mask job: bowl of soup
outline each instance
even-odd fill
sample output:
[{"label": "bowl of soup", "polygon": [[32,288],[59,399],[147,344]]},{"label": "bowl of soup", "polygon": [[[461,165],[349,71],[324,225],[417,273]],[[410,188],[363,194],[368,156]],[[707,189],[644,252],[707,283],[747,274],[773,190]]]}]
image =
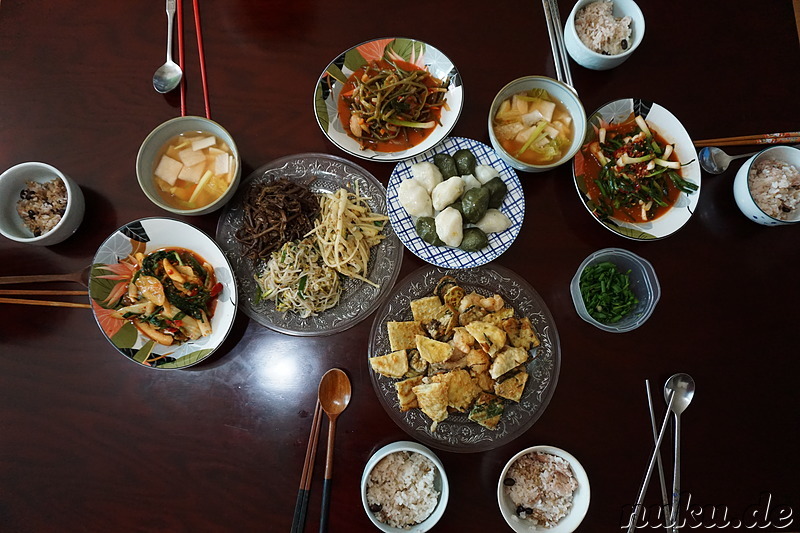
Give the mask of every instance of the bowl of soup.
[{"label": "bowl of soup", "polygon": [[169,212],[185,215],[200,215],[212,212],[222,207],[233,195],[240,181],[241,163],[237,147],[230,133],[218,123],[203,117],[185,116],[171,119],[155,128],[145,139],[138,152],[136,166],[138,183],[147,197],[155,204]]},{"label": "bowl of soup", "polygon": [[515,169],[527,172],[542,172],[556,167],[570,160],[579,149],[586,132],[586,116],[582,103],[573,89],[560,81],[542,76],[526,76],[510,82],[498,92],[490,108],[488,123],[489,136],[492,145],[502,159]]}]

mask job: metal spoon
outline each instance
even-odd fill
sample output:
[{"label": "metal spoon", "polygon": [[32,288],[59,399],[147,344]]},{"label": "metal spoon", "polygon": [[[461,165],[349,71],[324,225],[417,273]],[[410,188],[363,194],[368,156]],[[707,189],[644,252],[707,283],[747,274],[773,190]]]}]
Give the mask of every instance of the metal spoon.
[{"label": "metal spoon", "polygon": [[172,46],[173,20],[176,9],[176,0],[166,0],[166,11],[168,22],[168,28],[166,58],[166,62],[160,67],[156,71],[153,78],[153,85],[156,91],[160,93],[166,93],[176,88],[180,83],[183,73],[179,65],[172,60]]},{"label": "metal spoon", "polygon": [[680,480],[680,416],[692,401],[695,390],[695,383],[690,375],[683,373],[679,373],[670,377],[665,384],[664,389],[665,399],[671,400],[669,408],[675,415],[675,431],[674,460],[672,502],[669,522],[673,532],[678,532]]},{"label": "metal spoon", "polygon": [[326,532],[328,528],[328,513],[330,502],[330,494],[332,479],[334,440],[336,420],[349,404],[351,396],[351,384],[348,377],[342,370],[334,368],[324,374],[318,387],[318,395],[321,406],[329,419],[326,463],[322,499],[322,508],[320,522],[320,532]]},{"label": "metal spoon", "polygon": [[716,147],[703,147],[698,154],[699,162],[702,169],[711,174],[719,175],[726,171],[731,161],[742,158],[748,157],[754,155],[759,152],[743,154],[732,156],[729,155],[721,149]]}]

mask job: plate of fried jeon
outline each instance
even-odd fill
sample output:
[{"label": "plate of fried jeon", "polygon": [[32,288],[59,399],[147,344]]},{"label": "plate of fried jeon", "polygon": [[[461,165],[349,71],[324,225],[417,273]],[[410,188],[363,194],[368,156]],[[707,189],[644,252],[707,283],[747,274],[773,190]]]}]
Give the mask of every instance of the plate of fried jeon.
[{"label": "plate of fried jeon", "polygon": [[404,430],[422,443],[445,451],[474,452],[489,450],[509,442],[529,429],[544,411],[555,389],[560,366],[560,341],[554,320],[544,301],[530,284],[512,271],[498,265],[489,264],[471,269],[446,269],[429,265],[416,271],[400,282],[376,315],[371,331],[368,358],[373,386],[388,414]]}]

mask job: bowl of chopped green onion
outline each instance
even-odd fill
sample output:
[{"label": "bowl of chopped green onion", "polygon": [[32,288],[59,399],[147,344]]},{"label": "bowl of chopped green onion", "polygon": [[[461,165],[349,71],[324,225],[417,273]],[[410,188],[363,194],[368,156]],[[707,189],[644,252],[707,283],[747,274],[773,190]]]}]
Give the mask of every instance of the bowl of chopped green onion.
[{"label": "bowl of chopped green onion", "polygon": [[661,290],[653,265],[640,256],[621,248],[606,248],[593,253],[582,262],[571,282],[570,290],[577,313],[583,320],[605,331],[619,333],[630,331],[639,327],[650,317],[660,297]]}]

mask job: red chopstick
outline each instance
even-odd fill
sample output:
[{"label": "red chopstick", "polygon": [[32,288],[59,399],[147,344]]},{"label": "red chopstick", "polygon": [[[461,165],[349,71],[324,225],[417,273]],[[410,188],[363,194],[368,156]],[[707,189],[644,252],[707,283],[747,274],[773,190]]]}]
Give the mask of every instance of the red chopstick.
[{"label": "red chopstick", "polygon": [[177,0],[177,20],[178,42],[179,65],[184,74],[180,83],[180,98],[181,116],[186,116],[186,93],[184,59],[183,23],[183,11],[182,0]]},{"label": "red chopstick", "polygon": [[195,25],[200,63],[201,71],[201,76],[205,108],[206,118],[211,119],[208,91],[206,72],[204,53],[202,38],[202,33],[200,20],[200,16],[198,0],[193,0]]}]

